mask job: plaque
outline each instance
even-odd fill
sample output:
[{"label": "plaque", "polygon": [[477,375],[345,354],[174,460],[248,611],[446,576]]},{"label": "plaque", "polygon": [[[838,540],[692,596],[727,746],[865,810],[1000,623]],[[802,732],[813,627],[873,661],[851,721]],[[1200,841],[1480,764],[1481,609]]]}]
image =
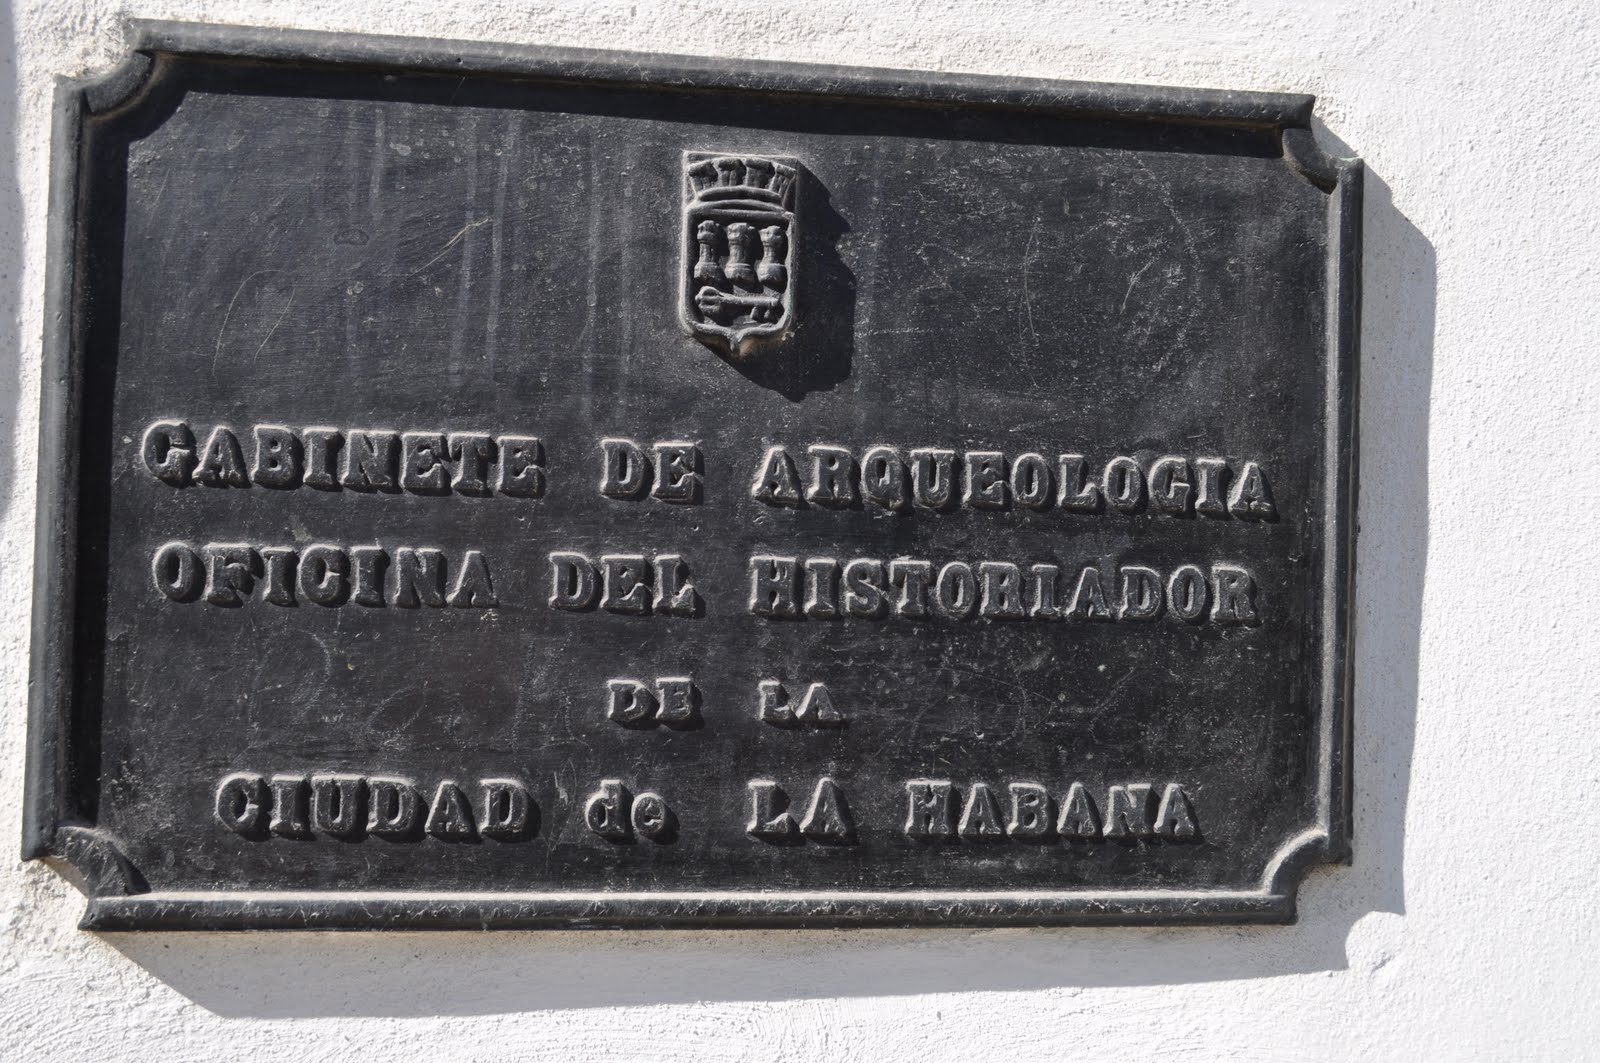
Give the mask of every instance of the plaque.
[{"label": "plaque", "polygon": [[1349,699],[1361,167],[1316,145],[1308,96],[1037,81],[138,22],[127,61],[103,78],[63,83],[56,100],[25,857],[64,860],[82,877],[90,929],[954,925],[1291,921],[1303,871],[1349,858]]}]

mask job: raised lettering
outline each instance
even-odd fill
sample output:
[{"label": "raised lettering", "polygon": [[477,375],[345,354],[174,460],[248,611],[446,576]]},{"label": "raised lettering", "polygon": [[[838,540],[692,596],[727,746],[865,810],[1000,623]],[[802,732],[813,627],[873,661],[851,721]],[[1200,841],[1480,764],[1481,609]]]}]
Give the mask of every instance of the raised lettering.
[{"label": "raised lettering", "polygon": [[1228,510],[1233,516],[1243,519],[1270,521],[1276,520],[1277,516],[1266,478],[1256,462],[1246,462],[1229,497]]},{"label": "raised lettering", "polygon": [[771,446],[766,452],[752,486],[752,496],[757,500],[771,505],[797,507],[801,505],[800,484],[795,467],[785,448],[781,446]]},{"label": "raised lettering", "polygon": [[448,491],[447,468],[443,462],[449,450],[443,433],[407,432],[401,435],[401,486],[407,490],[420,493],[443,493]]},{"label": "raised lettering", "polygon": [[1088,478],[1087,463],[1083,455],[1075,454],[1063,454],[1058,457],[1058,502],[1063,509],[1076,512],[1097,512],[1101,506],[1101,490]]},{"label": "raised lettering", "polygon": [[703,477],[700,451],[694,442],[658,442],[653,445],[656,473],[653,495],[664,501],[681,504],[700,503]]},{"label": "raised lettering", "polygon": [[811,461],[811,477],[805,496],[808,502],[836,508],[849,508],[857,503],[856,479],[857,471],[854,457],[848,449],[831,445],[818,444],[807,447]]},{"label": "raised lettering", "polygon": [[310,836],[308,789],[305,775],[274,775],[269,780],[272,807],[269,829],[272,835],[290,838],[305,838]]},{"label": "raised lettering", "polygon": [[447,597],[447,605],[460,608],[490,608],[498,605],[486,559],[480,550],[467,550],[463,556],[455,585]]},{"label": "raised lettering", "polygon": [[650,467],[643,450],[633,441],[623,438],[607,438],[600,441],[602,452],[602,475],[599,487],[601,493],[612,498],[624,500],[633,500],[641,497],[649,481]]},{"label": "raised lettering", "polygon": [[956,829],[951,782],[944,780],[913,779],[905,783],[908,805],[907,817],[902,831],[909,837],[920,839],[947,840],[955,836]]},{"label": "raised lettering", "polygon": [[862,487],[863,494],[867,500],[892,511],[904,510],[910,504],[910,491],[907,466],[896,448],[879,444],[868,449],[863,456],[861,465]]},{"label": "raised lettering", "polygon": [[699,713],[700,697],[698,689],[689,677],[658,677],[655,683],[658,706],[656,719],[667,726],[676,729],[689,729],[699,726],[701,721]]},{"label": "raised lettering", "polygon": [[1098,568],[1092,566],[1082,569],[1067,615],[1074,620],[1105,620],[1112,619],[1112,614],[1107,602],[1107,598]]},{"label": "raised lettering", "polygon": [[358,605],[369,607],[380,607],[385,604],[383,578],[389,559],[387,552],[376,546],[360,546],[350,548],[352,593],[351,600]]},{"label": "raised lettering", "polygon": [[646,560],[643,555],[605,555],[600,558],[602,582],[601,607],[607,611],[624,614],[646,615],[650,612],[651,597]]},{"label": "raised lettering", "polygon": [[765,841],[782,843],[793,840],[798,830],[798,825],[788,810],[789,802],[787,794],[775,781],[768,779],[752,779],[746,784],[751,801],[751,817],[746,828],[748,834]]},{"label": "raised lettering", "polygon": [[297,602],[294,591],[295,568],[299,558],[298,552],[289,547],[262,547],[259,552],[264,564],[265,587],[264,598],[267,603],[283,606],[295,606]]},{"label": "raised lettering", "polygon": [[303,482],[306,486],[320,490],[337,490],[339,486],[337,474],[337,459],[343,445],[343,435],[338,429],[315,427],[303,429],[300,435],[304,448],[305,468]]},{"label": "raised lettering", "polygon": [[299,486],[302,474],[302,448],[298,436],[288,427],[273,425],[258,425],[254,427],[255,447],[255,460],[251,475],[257,485],[274,489],[289,489]]},{"label": "raised lettering", "polygon": [[1010,486],[1012,494],[1018,504],[1032,509],[1041,510],[1050,505],[1054,486],[1050,466],[1046,458],[1039,453],[1024,453],[1016,458],[1011,467]]},{"label": "raised lettering", "polygon": [[750,558],[751,592],[749,608],[754,615],[773,618],[794,618],[798,616],[798,594],[799,572],[796,557],[757,555]]},{"label": "raised lettering", "polygon": [[333,545],[318,544],[308,547],[302,554],[299,566],[299,584],[301,595],[314,604],[326,606],[341,606],[348,597],[348,557],[344,551]]},{"label": "raised lettering", "polygon": [[653,606],[656,613],[670,616],[691,617],[698,616],[700,609],[700,599],[694,586],[689,582],[690,568],[682,556],[674,554],[657,555],[653,560],[655,592]]},{"label": "raised lettering", "polygon": [[551,568],[552,583],[549,604],[555,608],[578,611],[592,608],[596,602],[598,586],[594,565],[585,555],[574,552],[553,552],[548,555]]},{"label": "raised lettering", "polygon": [[496,445],[499,455],[499,478],[498,489],[507,496],[533,498],[542,497],[545,487],[545,476],[543,468],[543,447],[539,438],[514,435],[497,436]]},{"label": "raised lettering", "polygon": [[641,793],[633,800],[630,812],[630,821],[635,833],[654,842],[663,843],[672,841],[676,834],[676,817],[661,795],[647,791]]},{"label": "raised lettering", "polygon": [[1051,564],[1035,564],[1030,567],[1031,585],[1033,590],[1032,603],[1029,608],[1029,615],[1039,620],[1058,620],[1064,617],[1058,598],[1058,588],[1060,573],[1059,566]]},{"label": "raised lettering", "polygon": [[398,491],[398,471],[399,437],[395,432],[379,430],[351,430],[346,436],[339,482],[344,487],[360,491]]},{"label": "raised lettering", "polygon": [[1184,565],[1173,571],[1168,580],[1168,606],[1173,615],[1186,622],[1192,622],[1201,618],[1205,611],[1208,598],[1207,582],[1205,576],[1197,566]]},{"label": "raised lettering", "polygon": [[1081,782],[1073,782],[1063,803],[1057,827],[1058,833],[1064,838],[1071,840],[1083,840],[1100,838],[1101,826],[1099,812],[1090,794]]},{"label": "raised lettering", "polygon": [[492,440],[487,433],[452,433],[448,438],[447,456],[456,463],[451,485],[456,492],[467,495],[484,496],[492,493],[488,478],[488,469],[494,454]]},{"label": "raised lettering", "polygon": [[1213,565],[1212,570],[1213,599],[1212,620],[1220,624],[1240,624],[1253,625],[1259,623],[1259,616],[1254,599],[1256,584],[1250,574],[1242,568],[1226,565]]},{"label": "raised lettering", "polygon": [[920,620],[928,616],[928,592],[933,576],[932,564],[928,561],[901,558],[891,561],[888,567],[889,588],[898,592],[892,603],[894,616]]},{"label": "raised lettering", "polygon": [[426,833],[441,840],[454,842],[469,840],[476,836],[477,831],[471,803],[455,781],[446,780],[440,782],[435,793],[425,825]]},{"label": "raised lettering", "polygon": [[174,601],[187,603],[197,600],[205,587],[204,569],[198,552],[186,543],[178,542],[169,542],[158,549],[152,563],[152,575],[157,588],[168,598]]},{"label": "raised lettering", "polygon": [[415,608],[422,606],[437,608],[445,606],[446,561],[442,551],[434,548],[398,548],[395,553],[395,586],[393,605],[403,608]]},{"label": "raised lettering", "polygon": [[820,727],[837,727],[845,724],[845,718],[836,708],[827,687],[822,682],[814,682],[809,685],[794,715],[799,722]]},{"label": "raised lettering", "polygon": [[967,505],[977,509],[1005,509],[1009,503],[1008,488],[1006,480],[1005,458],[1002,453],[975,451],[964,454],[965,469],[963,499]]},{"label": "raised lettering", "polygon": [[947,619],[962,620],[970,618],[977,605],[977,586],[971,567],[963,562],[950,562],[941,569],[935,584],[933,601],[936,612]]},{"label": "raised lettering", "polygon": [[241,772],[232,774],[221,780],[215,794],[214,804],[215,816],[222,825],[246,837],[259,837],[265,833],[268,797],[268,786],[260,774]]},{"label": "raised lettering", "polygon": [[1141,506],[1144,496],[1143,472],[1135,460],[1126,456],[1116,456],[1109,462],[1104,472],[1103,483],[1104,494],[1110,506],[1120,512],[1134,512]]},{"label": "raised lettering", "polygon": [[991,619],[1024,619],[1026,615],[1022,595],[1022,576],[1018,565],[1006,562],[983,561],[978,564],[980,591],[980,616]]},{"label": "raised lettering", "polygon": [[210,604],[228,607],[240,607],[252,593],[256,578],[261,573],[261,560],[259,554],[247,544],[223,544],[214,543],[206,545],[203,552],[206,562],[205,600]]},{"label": "raised lettering", "polygon": [[842,567],[837,559],[826,557],[813,557],[804,560],[803,569],[804,603],[803,609],[805,617],[815,619],[835,619],[840,615],[838,606],[840,582]]},{"label": "raised lettering", "polygon": [[999,805],[987,784],[976,782],[969,786],[958,828],[959,835],[963,838],[974,840],[995,840],[1005,838],[1006,832]]},{"label": "raised lettering", "polygon": [[913,501],[917,506],[933,510],[944,510],[955,500],[955,452],[951,450],[921,448],[910,451]]},{"label": "raised lettering", "polygon": [[881,561],[870,559],[853,559],[843,567],[843,610],[849,616],[867,619],[881,618],[887,610],[885,569]]},{"label": "raised lettering", "polygon": [[1154,570],[1138,566],[1124,566],[1120,569],[1121,583],[1121,593],[1119,618],[1123,620],[1143,621],[1157,618],[1162,611],[1163,603],[1160,574]]},{"label": "raised lettering", "polygon": [[800,830],[803,835],[813,840],[830,844],[850,844],[856,841],[855,826],[843,791],[828,777],[823,777],[817,783],[807,815],[800,823]]},{"label": "raised lettering", "polygon": [[483,809],[478,832],[485,837],[501,841],[515,841],[531,836],[536,819],[536,808],[526,788],[517,780],[506,778],[480,779]]},{"label": "raised lettering", "polygon": [[1170,840],[1182,841],[1195,839],[1198,835],[1198,826],[1194,818],[1192,806],[1185,792],[1178,783],[1169,783],[1164,790],[1156,816],[1155,833]]},{"label": "raised lettering", "polygon": [[249,483],[242,451],[235,435],[226,426],[217,426],[213,430],[202,450],[199,462],[193,473],[194,481],[211,487],[246,487]]},{"label": "raised lettering", "polygon": [[195,439],[191,429],[186,423],[178,421],[161,421],[150,424],[143,436],[141,454],[144,463],[151,473],[164,482],[176,487],[188,486],[198,458],[195,453]]},{"label": "raised lettering", "polygon": [[648,727],[655,725],[659,702],[644,682],[630,679],[612,679],[607,681],[607,718],[625,727],[636,728]]},{"label": "raised lettering", "polygon": [[1024,782],[1016,782],[1009,785],[1011,801],[1011,813],[1005,832],[1014,839],[1027,842],[1045,841],[1052,833],[1051,805],[1048,793],[1042,785]]},{"label": "raised lettering", "polygon": [[421,823],[421,796],[408,779],[389,777],[372,777],[367,780],[367,790],[369,814],[368,834],[395,841],[415,839]]},{"label": "raised lettering", "polygon": [[1152,811],[1153,799],[1151,784],[1129,784],[1110,787],[1108,798],[1108,806],[1103,833],[1105,837],[1126,838],[1147,838],[1153,835]]},{"label": "raised lettering", "polygon": [[792,709],[789,704],[789,696],[783,684],[777,680],[761,680],[758,684],[758,706],[757,717],[762,721],[779,727],[791,727],[796,725],[796,720]]},{"label": "raised lettering", "polygon": [[1152,466],[1149,483],[1151,507],[1159,512],[1180,515],[1188,514],[1192,488],[1188,461],[1180,457],[1169,456],[1158,459]]},{"label": "raised lettering", "polygon": [[366,825],[365,794],[365,780],[361,775],[341,774],[328,774],[311,776],[311,817],[314,830],[337,837],[350,838],[360,834]]},{"label": "raised lettering", "polygon": [[1225,480],[1228,470],[1225,460],[1213,458],[1197,458],[1194,463],[1198,481],[1196,487],[1195,512],[1210,517],[1227,517],[1225,489]]},{"label": "raised lettering", "polygon": [[792,705],[788,691],[780,681],[771,679],[758,682],[758,719],[775,726],[789,728],[805,726],[818,727],[837,727],[846,725],[846,718],[837,709],[825,684],[816,681],[808,686],[797,707]]}]

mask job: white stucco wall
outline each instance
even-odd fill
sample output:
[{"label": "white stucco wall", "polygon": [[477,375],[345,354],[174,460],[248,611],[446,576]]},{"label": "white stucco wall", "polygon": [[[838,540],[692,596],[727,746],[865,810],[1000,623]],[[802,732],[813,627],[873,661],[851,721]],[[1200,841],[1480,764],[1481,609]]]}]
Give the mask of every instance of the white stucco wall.
[{"label": "white stucco wall", "polygon": [[[0,11],[0,438],[17,441],[0,458],[0,1059],[685,1059],[1576,1059],[1600,1056],[1600,815],[1600,640],[1597,611],[1600,396],[1600,183],[1600,7],[1591,0],[1473,3],[1444,0],[924,0],[547,0],[6,0]],[[1243,929],[890,932],[88,935],[75,929],[83,898],[49,868],[16,861],[24,729],[50,88],[54,76],[104,68],[116,59],[122,15],[1039,76],[1314,92],[1330,144],[1349,146],[1368,160],[1356,719],[1356,864],[1314,871],[1303,886],[1299,926]]]}]

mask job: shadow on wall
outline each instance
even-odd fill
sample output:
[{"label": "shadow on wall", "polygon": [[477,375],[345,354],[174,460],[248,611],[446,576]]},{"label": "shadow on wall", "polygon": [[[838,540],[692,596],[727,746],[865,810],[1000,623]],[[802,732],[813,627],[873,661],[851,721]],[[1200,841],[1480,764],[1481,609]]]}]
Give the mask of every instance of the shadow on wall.
[{"label": "shadow on wall", "polygon": [[[1432,246],[1394,207],[1388,187],[1370,170],[1366,176],[1360,525],[1356,632],[1355,866],[1314,870],[1300,889],[1301,923],[1290,927],[937,931],[799,931],[329,934],[325,933],[104,935],[115,948],[203,1008],[228,1017],[472,1015],[641,1004],[1191,983],[1335,970],[1349,967],[1346,944],[1357,921],[1371,912],[1404,913],[1404,828],[1416,708],[1420,610],[1427,545],[1427,452],[1435,299],[1435,258]],[[1344,148],[1319,128],[1319,135],[1341,154]],[[15,285],[4,296],[15,307]]]}]

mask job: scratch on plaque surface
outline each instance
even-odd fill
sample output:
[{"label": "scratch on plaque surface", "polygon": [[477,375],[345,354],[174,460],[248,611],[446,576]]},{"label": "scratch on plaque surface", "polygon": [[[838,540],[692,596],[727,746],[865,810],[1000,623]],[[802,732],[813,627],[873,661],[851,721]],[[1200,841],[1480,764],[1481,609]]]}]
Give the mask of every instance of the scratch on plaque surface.
[{"label": "scratch on plaque surface", "polygon": [[409,275],[414,276],[425,270],[443,258],[455,244],[459,242],[466,234],[489,223],[492,219],[488,217],[469,221],[449,239],[436,255]]},{"label": "scratch on plaque surface", "polygon": [[284,272],[276,268],[265,268],[251,273],[241,281],[229,303],[218,331],[211,369],[214,376],[222,351],[223,341],[226,334],[226,329],[234,309],[245,289],[255,277]]}]

